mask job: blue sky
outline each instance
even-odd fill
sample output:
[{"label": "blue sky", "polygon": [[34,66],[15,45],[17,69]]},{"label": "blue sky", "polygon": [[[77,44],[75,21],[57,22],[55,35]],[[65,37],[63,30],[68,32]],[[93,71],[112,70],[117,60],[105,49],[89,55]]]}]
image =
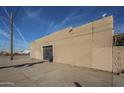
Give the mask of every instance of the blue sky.
[{"label": "blue sky", "polygon": [[49,34],[59,30],[70,26],[74,27],[85,24],[94,20],[102,18],[103,15],[108,15],[106,16],[113,15],[114,19],[114,25],[115,33],[119,32],[120,33],[124,33],[124,7],[97,7],[93,6],[77,7],[61,7],[47,7],[49,6],[40,7],[3,7],[1,5],[0,10],[0,50],[9,50],[9,17],[12,12],[14,15],[14,50],[17,51],[23,50],[28,48],[30,43],[35,40]]}]

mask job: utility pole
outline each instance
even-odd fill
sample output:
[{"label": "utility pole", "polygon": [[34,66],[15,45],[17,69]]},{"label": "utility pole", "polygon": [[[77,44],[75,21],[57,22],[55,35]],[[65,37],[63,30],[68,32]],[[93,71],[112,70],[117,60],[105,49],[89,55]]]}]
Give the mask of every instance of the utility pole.
[{"label": "utility pole", "polygon": [[10,19],[10,47],[11,51],[9,52],[11,52],[10,57],[11,55],[11,60],[13,60],[13,14],[11,12]]}]

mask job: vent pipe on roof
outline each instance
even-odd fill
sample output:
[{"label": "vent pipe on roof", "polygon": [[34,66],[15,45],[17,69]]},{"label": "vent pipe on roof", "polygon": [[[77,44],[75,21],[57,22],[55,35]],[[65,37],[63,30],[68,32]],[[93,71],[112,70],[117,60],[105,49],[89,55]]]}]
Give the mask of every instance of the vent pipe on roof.
[{"label": "vent pipe on roof", "polygon": [[105,13],[101,16],[104,18],[107,17],[107,13]]},{"label": "vent pipe on roof", "polygon": [[72,32],[73,28],[71,26],[69,32]]}]

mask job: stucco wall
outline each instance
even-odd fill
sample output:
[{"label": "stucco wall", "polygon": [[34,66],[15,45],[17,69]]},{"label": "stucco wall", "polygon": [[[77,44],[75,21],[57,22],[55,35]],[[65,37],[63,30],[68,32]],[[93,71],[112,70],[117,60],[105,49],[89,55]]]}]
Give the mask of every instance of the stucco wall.
[{"label": "stucco wall", "polygon": [[41,44],[36,42],[33,42],[30,46],[31,51],[30,54],[31,59],[32,58],[39,59],[43,59],[42,55]]},{"label": "stucco wall", "polygon": [[89,35],[80,36],[76,37],[69,38],[64,40],[62,40],[58,42],[54,45],[54,61],[57,62],[68,64],[76,65],[81,66],[91,67],[92,65],[92,35],[89,34]]},{"label": "stucco wall", "polygon": [[108,17],[108,18],[101,20],[99,20],[93,23],[93,28],[94,26],[93,33],[93,68],[96,68],[102,70],[112,71],[112,44],[113,38],[112,40],[113,26],[113,19],[112,17]]},{"label": "stucco wall", "polygon": [[31,57],[33,58],[37,58],[42,59],[43,57],[43,50],[42,46],[53,45],[53,61],[62,63],[74,65],[81,66],[98,69],[108,71],[112,71],[112,38],[113,24],[113,20],[112,16],[110,16],[90,23],[79,27],[73,28],[72,30],[69,28],[59,31],[47,36],[37,40],[31,44]]}]

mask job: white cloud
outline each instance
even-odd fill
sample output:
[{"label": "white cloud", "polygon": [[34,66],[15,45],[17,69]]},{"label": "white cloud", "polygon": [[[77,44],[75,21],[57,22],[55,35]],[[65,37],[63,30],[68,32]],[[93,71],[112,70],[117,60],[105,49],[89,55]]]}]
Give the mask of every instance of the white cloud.
[{"label": "white cloud", "polygon": [[[14,39],[14,51],[16,51],[26,49],[29,47],[27,43],[23,42],[23,41],[18,39]],[[9,49],[10,45],[10,41],[9,40],[1,39],[0,42],[1,42],[0,45],[0,51],[3,50],[9,50],[10,48]]]},{"label": "white cloud", "polygon": [[79,10],[79,8],[75,8],[77,9],[74,9],[74,11],[68,15],[65,19],[58,24],[56,24],[53,28],[53,30],[55,30],[62,27],[63,26],[68,22],[71,20],[72,20],[73,16],[74,18],[75,16]]},{"label": "white cloud", "polygon": [[15,28],[23,41],[26,43],[27,43],[27,42],[24,37],[20,30],[16,25],[14,22],[14,24]]},{"label": "white cloud", "polygon": [[80,8],[76,8],[73,12],[64,19],[61,23],[63,25],[67,23],[69,21],[70,21],[71,18],[76,15],[79,9]]},{"label": "white cloud", "polygon": [[[3,30],[0,30],[0,38],[2,36],[5,37],[5,38],[2,38],[0,40],[1,43],[0,43],[0,50],[9,49],[9,44],[10,44],[9,38],[10,39],[10,36],[9,33],[6,32],[6,31]],[[28,43],[23,40],[20,39],[18,39],[14,37],[14,46],[16,50],[16,48],[20,48],[20,49],[23,48],[23,49],[25,48],[28,47]],[[6,38],[6,39],[5,39]]]},{"label": "white cloud", "polygon": [[46,32],[46,34],[50,33],[50,32],[52,29],[54,25],[54,23],[55,22],[51,21],[48,26],[48,28]]},{"label": "white cloud", "polygon": [[30,9],[32,8],[27,8],[29,7],[25,8],[25,12],[28,18],[34,18],[38,17],[41,13],[42,12],[42,8],[37,9],[36,11],[36,8],[33,12],[33,10]]},{"label": "white cloud", "polygon": [[[26,43],[27,43],[27,42],[24,37],[20,30],[14,22],[14,24],[15,28],[18,33],[23,41]],[[7,7],[3,7],[3,8],[5,12],[9,19],[9,14],[6,8]]]},{"label": "white cloud", "polygon": [[10,37],[8,33],[7,34],[4,30],[0,30],[0,35],[2,35],[2,36],[7,38],[8,40],[9,38]]},{"label": "white cloud", "polygon": [[9,18],[9,16],[10,16],[6,8],[7,7],[2,6],[4,7],[2,7],[5,12]]}]

